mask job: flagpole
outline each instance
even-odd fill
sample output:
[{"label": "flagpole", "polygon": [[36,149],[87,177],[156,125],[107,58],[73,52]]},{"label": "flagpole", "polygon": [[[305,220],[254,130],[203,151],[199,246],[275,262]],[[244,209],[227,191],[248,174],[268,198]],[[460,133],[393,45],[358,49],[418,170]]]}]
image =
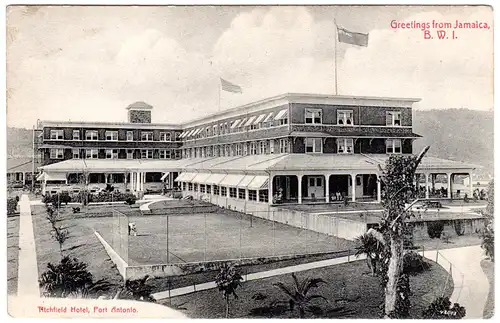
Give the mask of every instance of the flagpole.
[{"label": "flagpole", "polygon": [[220,108],[221,94],[221,80],[219,80],[218,91],[218,112],[220,112]]},{"label": "flagpole", "polygon": [[335,82],[335,95],[338,95],[338,85],[337,66],[337,49],[338,31],[338,27],[336,23],[336,19],[334,17],[335,30],[334,49],[334,56],[335,56],[334,60],[335,60],[334,64]]}]

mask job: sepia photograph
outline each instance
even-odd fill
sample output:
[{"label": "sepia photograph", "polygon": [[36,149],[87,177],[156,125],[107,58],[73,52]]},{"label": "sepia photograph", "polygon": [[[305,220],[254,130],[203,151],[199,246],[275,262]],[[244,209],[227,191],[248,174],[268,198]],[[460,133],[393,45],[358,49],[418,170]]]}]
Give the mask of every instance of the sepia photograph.
[{"label": "sepia photograph", "polygon": [[12,318],[308,319],[491,319],[494,315],[494,74],[493,7],[484,5],[211,5],[10,5],[6,7],[6,203],[7,311]]}]

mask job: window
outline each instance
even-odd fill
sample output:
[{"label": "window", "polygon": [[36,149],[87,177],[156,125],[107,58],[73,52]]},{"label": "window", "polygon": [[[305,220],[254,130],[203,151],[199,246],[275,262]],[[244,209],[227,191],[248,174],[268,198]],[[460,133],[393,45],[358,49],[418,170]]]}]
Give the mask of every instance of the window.
[{"label": "window", "polygon": [[193,183],[193,190],[196,192],[198,192],[198,184],[197,183]]},{"label": "window", "polygon": [[229,126],[227,122],[225,123],[224,124],[224,133],[229,133]]},{"label": "window", "polygon": [[62,159],[64,157],[64,153],[63,149],[50,149],[50,158],[53,159]]},{"label": "window", "polygon": [[224,131],[223,124],[220,124],[219,127],[219,134],[224,134]]},{"label": "window", "polygon": [[213,187],[213,195],[219,195],[220,193],[220,191],[219,186],[215,185]]},{"label": "window", "polygon": [[243,155],[246,156],[248,155],[248,143],[244,142],[246,143],[243,143]]},{"label": "window", "polygon": [[118,149],[106,149],[105,151],[106,159],[118,159]]},{"label": "window", "polygon": [[64,138],[64,131],[62,130],[51,130],[50,133],[50,139],[53,140],[63,140]]},{"label": "window", "polygon": [[228,156],[229,158],[230,154],[230,145],[225,145],[225,156]]},{"label": "window", "polygon": [[206,185],[206,192],[207,194],[211,194],[211,185]]},{"label": "window", "polygon": [[212,130],[213,135],[216,136],[217,134],[217,125],[213,125]]},{"label": "window", "polygon": [[259,190],[259,202],[268,202],[268,190]]},{"label": "window", "polygon": [[127,131],[127,135],[126,139],[127,141],[131,141],[135,140],[133,138],[133,131]]},{"label": "window", "polygon": [[109,141],[118,141],[118,131],[107,131],[105,132],[106,140]]},{"label": "window", "polygon": [[159,152],[159,158],[162,159],[170,159],[171,157],[171,151],[168,149],[160,149]]},{"label": "window", "polygon": [[205,132],[206,133],[206,137],[210,137],[211,135],[210,131],[210,127],[206,127]]},{"label": "window", "polygon": [[98,149],[86,149],[85,152],[86,152],[85,157],[87,159],[98,159]]},{"label": "window", "polygon": [[79,159],[80,157],[80,153],[79,149],[72,149],[72,158],[75,159]]},{"label": "window", "polygon": [[259,145],[259,154],[267,154],[268,152],[267,145],[267,141],[261,141]]},{"label": "window", "polygon": [[171,141],[171,134],[167,132],[161,132],[160,135],[160,141]]},{"label": "window", "polygon": [[361,182],[361,177],[360,176],[356,176],[356,184],[357,186],[361,186],[362,185]]},{"label": "window", "polygon": [[98,139],[98,131],[93,130],[90,130],[86,131],[86,140],[93,141],[97,141]]},{"label": "window", "polygon": [[337,153],[339,153],[348,154],[353,153],[353,139],[351,138],[343,139],[345,138],[339,138],[341,139],[337,139]]},{"label": "window", "polygon": [[242,154],[242,144],[238,143],[239,144],[235,144],[235,152],[236,156],[241,156]]},{"label": "window", "polygon": [[153,141],[153,132],[141,132],[141,141]]},{"label": "window", "polygon": [[256,201],[257,199],[257,191],[255,190],[249,190],[249,200],[252,201]]},{"label": "window", "polygon": [[182,139],[180,138],[181,132],[175,132],[175,141],[179,141]]},{"label": "window", "polygon": [[322,151],[322,139],[320,138],[306,138],[305,141],[306,145],[305,143],[306,152],[309,153],[321,153]]},{"label": "window", "polygon": [[279,141],[279,145],[280,153],[288,153],[289,151],[288,146],[289,148],[288,139],[280,139]]},{"label": "window", "polygon": [[256,144],[255,142],[251,142],[250,145],[250,155],[256,155],[257,153],[257,149]]},{"label": "window", "polygon": [[305,109],[305,123],[308,124],[321,124],[322,122],[322,110],[320,109]]},{"label": "window", "polygon": [[175,159],[179,159],[183,158],[181,156],[181,150],[179,149],[177,150],[175,150]]},{"label": "window", "polygon": [[153,150],[151,149],[145,149],[141,150],[141,158],[144,159],[152,159],[153,157]]},{"label": "window", "polygon": [[127,157],[125,158],[129,159],[133,159],[134,157],[134,151],[132,149],[128,149],[127,152]]},{"label": "window", "polygon": [[387,111],[386,114],[386,126],[401,126],[401,112],[395,111]]},{"label": "window", "polygon": [[193,191],[193,184],[192,183],[188,183],[188,189],[189,191]]},{"label": "window", "polygon": [[238,191],[238,198],[241,199],[245,199],[245,189],[239,188]]},{"label": "window", "polygon": [[284,125],[288,124],[288,119],[286,118],[281,119],[279,121],[279,125]]},{"label": "window", "polygon": [[231,188],[230,187],[229,192],[231,198],[236,198],[237,194],[236,192],[236,188]]},{"label": "window", "polygon": [[274,144],[275,144],[274,140],[269,140],[269,148],[270,154],[274,154]]},{"label": "window", "polygon": [[386,153],[391,154],[389,153],[393,153],[397,154],[401,153],[401,139],[387,139],[386,142]]},{"label": "window", "polygon": [[353,111],[351,110],[339,110],[337,113],[337,124],[340,125],[353,125]]},{"label": "window", "polygon": [[227,197],[227,187],[221,187],[220,196]]},{"label": "window", "polygon": [[80,140],[80,131],[78,130],[73,130],[73,140]]},{"label": "window", "polygon": [[206,188],[205,184],[200,184],[200,192],[202,193],[206,193]]}]

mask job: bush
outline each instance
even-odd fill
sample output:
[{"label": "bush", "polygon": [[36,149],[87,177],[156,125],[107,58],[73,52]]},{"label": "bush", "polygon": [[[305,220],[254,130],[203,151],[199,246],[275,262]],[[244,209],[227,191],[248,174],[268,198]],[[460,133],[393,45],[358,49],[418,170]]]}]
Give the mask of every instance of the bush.
[{"label": "bush", "polygon": [[411,275],[415,275],[423,272],[430,269],[430,264],[419,254],[415,252],[411,251],[406,253],[405,254],[403,258],[403,273],[406,274]]},{"label": "bush", "polygon": [[15,198],[9,198],[7,201],[7,214],[10,215],[15,214],[17,211],[18,200]]},{"label": "bush", "polygon": [[128,196],[125,201],[127,205],[132,205],[136,203],[136,199],[135,195],[132,194],[128,194]]},{"label": "bush", "polygon": [[424,319],[462,319],[466,314],[465,308],[456,303],[453,304],[453,307],[451,307],[451,303],[448,297],[439,297],[430,304],[428,308],[423,311],[422,315]]},{"label": "bush", "polygon": [[126,201],[129,199],[134,199],[134,202],[131,204],[135,203],[135,196],[130,193],[123,193],[119,191],[114,191],[110,192],[106,191],[100,192],[96,194],[93,194],[86,190],[81,192],[75,197],[75,201],[81,203],[86,204],[86,202],[111,202]]},{"label": "bush", "polygon": [[430,221],[432,222],[427,222],[427,230],[428,234],[431,239],[436,238],[440,238],[442,233],[444,229],[444,221]]},{"label": "bush", "polygon": [[64,203],[66,205],[72,201],[72,199],[68,192],[64,192],[59,195],[59,197],[60,203]]},{"label": "bush", "polygon": [[465,231],[465,229],[464,224],[462,220],[456,220],[454,223],[454,228],[457,235],[460,236],[464,235]]}]

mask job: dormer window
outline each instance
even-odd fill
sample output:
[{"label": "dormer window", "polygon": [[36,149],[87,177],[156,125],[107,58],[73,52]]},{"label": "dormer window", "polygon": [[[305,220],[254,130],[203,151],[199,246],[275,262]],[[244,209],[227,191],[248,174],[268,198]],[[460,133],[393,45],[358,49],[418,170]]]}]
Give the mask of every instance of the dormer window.
[{"label": "dormer window", "polygon": [[312,109],[308,108],[306,109],[305,110],[305,123],[308,124],[321,124],[322,122],[322,110],[320,109]]},{"label": "dormer window", "polygon": [[338,111],[337,112],[337,124],[340,125],[353,125],[353,111],[351,110],[340,110]]},{"label": "dormer window", "polygon": [[337,140],[337,153],[342,154],[352,154],[354,150],[353,147],[353,139],[351,138],[340,138],[338,139]]},{"label": "dormer window", "polygon": [[401,126],[401,112],[397,111],[387,111],[386,114],[386,126]]}]

